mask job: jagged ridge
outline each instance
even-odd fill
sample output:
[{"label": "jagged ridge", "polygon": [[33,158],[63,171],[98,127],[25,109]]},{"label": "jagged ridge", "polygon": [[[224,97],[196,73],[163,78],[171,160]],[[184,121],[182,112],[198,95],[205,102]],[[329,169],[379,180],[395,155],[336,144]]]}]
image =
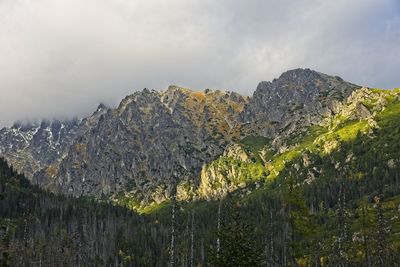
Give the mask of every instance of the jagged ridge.
[{"label": "jagged ridge", "polygon": [[[70,131],[63,147],[55,150],[56,156],[29,171],[18,169],[26,173],[37,183],[52,190],[74,195],[115,196],[122,192],[146,202],[154,200],[160,202],[167,199],[175,193],[182,198],[198,197],[198,187],[204,182],[199,178],[205,166],[222,154],[229,144],[237,142],[246,137],[259,136],[269,138],[272,149],[264,152],[257,164],[265,165],[266,155],[282,150],[286,145],[281,141],[295,132],[306,131],[309,126],[322,124],[339,112],[341,104],[353,91],[361,87],[346,82],[338,77],[330,76],[307,69],[297,69],[284,73],[272,82],[261,82],[251,98],[241,96],[237,93],[208,90],[198,92],[172,85],[164,92],[146,89],[124,98],[116,109],[108,109],[102,106],[91,116],[78,123]],[[2,154],[12,163],[22,159],[21,166],[26,164],[24,149],[9,150],[9,144],[20,131],[13,131],[12,135],[2,143]],[[32,155],[30,162],[43,162],[41,155]],[[260,169],[260,165],[250,167],[256,171]],[[266,170],[269,174],[275,170]],[[11,129],[3,129],[5,133]]]}]

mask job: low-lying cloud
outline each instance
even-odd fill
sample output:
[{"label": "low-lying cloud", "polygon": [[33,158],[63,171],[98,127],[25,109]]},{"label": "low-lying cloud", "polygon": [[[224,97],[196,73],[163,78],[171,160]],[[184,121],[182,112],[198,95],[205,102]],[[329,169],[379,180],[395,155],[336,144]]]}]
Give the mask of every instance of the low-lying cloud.
[{"label": "low-lying cloud", "polygon": [[290,1],[286,0],[219,0],[148,0],[144,1],[112,0],[0,0],[0,126],[9,125],[15,120],[81,116],[92,112],[100,101],[114,106],[126,95],[143,88],[165,89],[169,84],[176,84],[196,89],[215,88],[231,90],[251,95],[260,80],[271,80],[285,70],[300,67],[307,67],[330,74],[338,75],[345,79],[358,84],[385,88],[400,87],[400,6],[397,0],[339,0],[335,1],[309,0]]}]

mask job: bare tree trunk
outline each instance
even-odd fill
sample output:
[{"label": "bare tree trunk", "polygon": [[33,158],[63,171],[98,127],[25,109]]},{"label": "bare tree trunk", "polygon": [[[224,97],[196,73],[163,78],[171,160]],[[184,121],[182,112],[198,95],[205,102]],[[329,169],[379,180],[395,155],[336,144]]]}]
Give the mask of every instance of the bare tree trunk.
[{"label": "bare tree trunk", "polygon": [[284,242],[283,255],[284,253],[283,258],[283,266],[287,266],[287,257],[288,251],[287,247],[288,239],[288,224],[286,221],[284,228]]},{"label": "bare tree trunk", "polygon": [[370,258],[369,254],[368,243],[368,237],[366,231],[366,226],[365,209],[365,205],[363,205],[362,210],[363,228],[363,233],[364,245],[364,249],[366,265],[368,267],[370,267],[370,262],[369,258]]},{"label": "bare tree trunk", "polygon": [[220,248],[220,239],[219,234],[220,236],[221,220],[221,201],[219,201],[218,210],[217,228],[217,234],[218,232],[217,241],[217,256],[219,256]]},{"label": "bare tree trunk", "polygon": [[339,228],[338,247],[338,266],[347,266],[347,258],[345,244],[346,246],[347,236],[347,226],[345,220],[345,196],[343,192],[343,188],[341,183],[340,187],[339,192],[338,206],[339,204],[338,211],[338,224]]},{"label": "bare tree trunk", "polygon": [[386,259],[386,224],[382,209],[382,208],[379,197],[375,197],[376,206],[377,218],[377,262],[379,266],[387,266],[384,264],[387,264]]},{"label": "bare tree trunk", "polygon": [[191,243],[190,260],[190,267],[194,267],[194,210],[192,210],[191,225]]},{"label": "bare tree trunk", "polygon": [[171,218],[172,216],[171,223],[171,235],[170,252],[170,267],[174,267],[175,265],[175,244],[175,197],[173,200],[172,211]]},{"label": "bare tree trunk", "polygon": [[270,214],[270,235],[269,239],[270,245],[270,251],[269,260],[272,267],[273,261],[274,250],[273,233],[273,218],[272,209],[271,207]]},{"label": "bare tree trunk", "polygon": [[204,240],[205,239],[201,238],[201,265],[204,266],[205,264],[205,260],[204,245]]},{"label": "bare tree trunk", "polygon": [[185,245],[183,251],[182,267],[187,267],[189,263],[189,244],[190,246],[189,239],[189,217],[190,219],[189,215],[186,221],[186,226],[184,236],[184,241]]}]

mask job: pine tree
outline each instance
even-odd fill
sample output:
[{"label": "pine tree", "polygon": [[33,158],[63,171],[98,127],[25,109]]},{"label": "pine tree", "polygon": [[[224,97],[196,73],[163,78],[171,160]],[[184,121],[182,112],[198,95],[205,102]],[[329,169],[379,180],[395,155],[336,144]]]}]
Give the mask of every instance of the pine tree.
[{"label": "pine tree", "polygon": [[175,265],[175,229],[176,209],[175,211],[176,205],[175,198],[174,198],[172,203],[171,220],[171,233],[170,250],[170,257],[169,266],[174,267]]},{"label": "pine tree", "polygon": [[223,222],[218,237],[220,241],[220,247],[218,252],[217,249],[211,250],[211,259],[210,266],[217,267],[250,267],[262,266],[263,262],[262,251],[258,249],[254,240],[251,235],[252,233],[250,224],[245,223],[240,214],[240,209],[239,205],[234,205],[230,210],[229,216],[226,221]]},{"label": "pine tree", "polygon": [[350,242],[349,240],[348,225],[346,209],[346,196],[344,192],[343,184],[340,184],[339,192],[338,207],[337,213],[338,233],[337,242],[335,252],[335,260],[338,266],[348,266],[348,247]]},{"label": "pine tree", "polygon": [[370,267],[371,266],[370,262],[369,243],[369,236],[367,232],[366,213],[366,206],[363,202],[362,207],[362,227],[363,239],[363,243],[365,258],[365,263],[366,267]]},{"label": "pine tree", "polygon": [[377,195],[374,199],[376,205],[377,221],[377,229],[376,233],[377,243],[377,257],[376,261],[379,266],[386,266],[387,263],[386,260],[388,252],[387,243],[387,236],[388,228],[386,219],[384,217],[382,207],[380,201],[380,199]]},{"label": "pine tree", "polygon": [[285,222],[284,231],[285,241],[284,251],[284,257],[288,262],[284,260],[284,264],[294,266],[296,265],[296,258],[301,258],[312,250],[312,243],[310,242],[314,237],[313,229],[315,228],[310,216],[300,187],[295,183],[295,179],[291,176],[289,176],[286,181],[285,187],[282,195],[283,201]]}]

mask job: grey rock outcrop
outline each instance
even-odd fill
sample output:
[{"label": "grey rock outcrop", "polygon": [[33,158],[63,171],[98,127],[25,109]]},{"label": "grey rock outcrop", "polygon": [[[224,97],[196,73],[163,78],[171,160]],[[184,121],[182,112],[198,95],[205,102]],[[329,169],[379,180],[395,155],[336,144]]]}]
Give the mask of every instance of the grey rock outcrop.
[{"label": "grey rock outcrop", "polygon": [[243,123],[247,123],[247,134],[261,135],[273,138],[280,134],[288,134],[301,127],[306,127],[314,124],[318,124],[323,118],[331,116],[339,111],[336,105],[351,95],[352,92],[361,87],[344,81],[339,77],[331,76],[307,69],[296,69],[285,72],[277,79],[275,79],[271,82],[260,82],[257,88],[241,116]]},{"label": "grey rock outcrop", "polygon": [[25,173],[28,177],[32,177],[36,172],[50,165],[60,159],[64,150],[70,145],[79,128],[80,121],[76,119],[68,121],[43,121],[40,123],[15,123],[11,128],[4,128],[0,130],[0,154],[8,160],[13,166],[17,170],[22,173]]},{"label": "grey rock outcrop", "polygon": [[[201,167],[204,163],[210,161],[223,152],[231,137],[231,131],[236,123],[236,117],[243,108],[248,99],[235,93],[217,91],[197,92],[175,86],[171,86],[166,92],[145,89],[125,98],[116,109],[108,111],[99,118],[97,123],[86,127],[86,131],[81,129],[67,152],[53,173],[47,171],[43,171],[35,175],[35,181],[46,187],[76,196],[85,195],[97,196],[106,195],[114,195],[120,192],[130,191],[145,201],[151,201],[152,193],[161,189],[166,199],[174,194],[177,185],[183,181],[196,186]],[[83,125],[90,124],[92,118],[83,121]]]}]

